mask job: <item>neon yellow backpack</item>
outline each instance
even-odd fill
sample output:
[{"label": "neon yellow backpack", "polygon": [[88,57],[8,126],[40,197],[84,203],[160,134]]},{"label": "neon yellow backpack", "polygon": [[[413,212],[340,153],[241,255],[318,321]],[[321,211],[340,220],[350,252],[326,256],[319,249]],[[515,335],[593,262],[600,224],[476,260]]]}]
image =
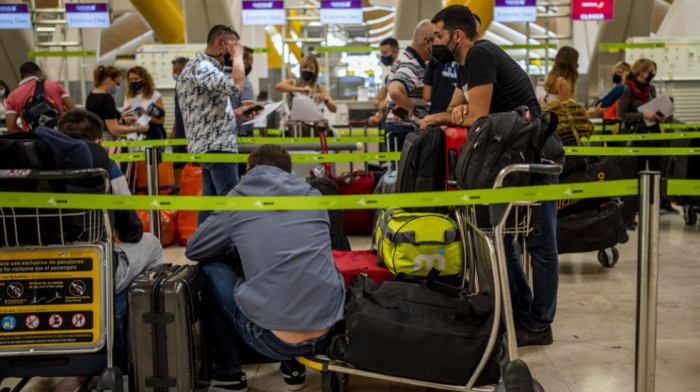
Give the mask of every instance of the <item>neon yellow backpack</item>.
[{"label": "neon yellow backpack", "polygon": [[457,275],[462,273],[463,265],[463,254],[461,240],[456,223],[447,215],[438,213],[408,212],[401,209],[383,209],[378,211],[378,215],[373,235],[373,243],[377,248],[378,261],[386,266],[389,270],[395,274],[402,272],[413,276],[426,277],[431,269],[435,268],[440,271],[440,275]]}]

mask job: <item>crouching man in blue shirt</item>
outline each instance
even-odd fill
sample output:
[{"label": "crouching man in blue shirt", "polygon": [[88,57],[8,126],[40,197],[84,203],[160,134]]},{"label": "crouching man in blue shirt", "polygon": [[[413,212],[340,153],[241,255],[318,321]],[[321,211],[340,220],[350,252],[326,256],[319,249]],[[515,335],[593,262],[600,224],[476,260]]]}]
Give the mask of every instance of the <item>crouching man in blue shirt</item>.
[{"label": "crouching man in blue shirt", "polygon": [[[245,342],[263,355],[282,361],[280,369],[289,390],[297,390],[305,387],[305,368],[293,358],[323,352],[329,345],[331,338],[330,327],[342,318],[345,295],[343,278],[336,267],[331,254],[329,215],[326,210],[298,210],[294,211],[214,211],[187,242],[186,255],[189,259],[199,261],[206,275],[216,306],[213,310],[214,323],[214,378],[209,391],[244,391],[248,389],[245,375],[242,371],[240,349],[236,344],[236,331]],[[239,183],[227,196],[321,196],[320,192],[291,174],[291,156],[279,145],[267,144],[257,148],[248,156],[247,171]],[[234,272],[233,256],[234,249],[240,257],[241,273]]]}]

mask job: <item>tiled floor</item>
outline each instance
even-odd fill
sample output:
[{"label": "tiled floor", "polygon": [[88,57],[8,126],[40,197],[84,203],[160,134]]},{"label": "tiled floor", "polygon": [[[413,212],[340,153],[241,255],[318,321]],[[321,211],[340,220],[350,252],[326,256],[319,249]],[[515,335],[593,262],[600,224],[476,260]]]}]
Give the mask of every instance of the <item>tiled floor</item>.
[{"label": "tiled floor", "polygon": [[[547,392],[577,392],[634,391],[636,289],[637,285],[637,232],[630,232],[630,242],[618,247],[621,257],[619,263],[612,269],[602,268],[597,261],[595,253],[560,255],[560,281],[557,316],[553,325],[554,344],[544,347],[527,347],[520,350],[521,355]],[[684,225],[681,215],[661,215],[656,376],[656,391],[700,391],[700,273],[700,226],[689,227]],[[284,391],[285,387],[279,374],[277,364],[245,366],[249,381],[249,391]],[[351,376],[350,390],[359,392],[420,391],[425,389]],[[182,247],[172,246],[165,249],[166,261],[178,263],[186,262]],[[321,392],[320,373],[309,370],[306,392]],[[353,249],[366,249],[370,246],[368,237],[352,237]],[[40,391],[52,383],[44,379],[42,384],[25,390]]]}]

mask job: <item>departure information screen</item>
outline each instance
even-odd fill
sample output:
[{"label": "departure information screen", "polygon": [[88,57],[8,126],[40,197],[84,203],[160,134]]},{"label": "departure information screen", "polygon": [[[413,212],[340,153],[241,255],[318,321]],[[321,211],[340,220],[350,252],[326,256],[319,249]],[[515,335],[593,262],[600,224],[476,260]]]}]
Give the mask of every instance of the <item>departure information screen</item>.
[{"label": "departure information screen", "polygon": [[31,18],[29,10],[28,4],[0,4],[0,29],[21,29],[32,28]]},{"label": "departure information screen", "polygon": [[242,25],[285,25],[285,18],[284,1],[242,1]]}]

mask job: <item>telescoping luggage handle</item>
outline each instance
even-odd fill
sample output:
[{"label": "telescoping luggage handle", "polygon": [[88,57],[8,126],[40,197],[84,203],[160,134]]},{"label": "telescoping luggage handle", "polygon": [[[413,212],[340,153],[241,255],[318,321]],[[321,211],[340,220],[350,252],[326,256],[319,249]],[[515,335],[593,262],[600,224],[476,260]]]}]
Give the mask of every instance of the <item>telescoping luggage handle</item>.
[{"label": "telescoping luggage handle", "polygon": [[[321,147],[321,150],[322,154],[328,154],[329,152],[327,140],[327,131],[325,130],[319,130],[319,135]],[[326,177],[330,179],[333,179],[330,163],[326,162],[323,164]]]},{"label": "telescoping luggage handle", "polygon": [[[349,136],[352,136],[352,127],[363,127],[363,136],[366,137],[368,136],[368,125],[367,121],[361,120],[353,120],[349,122]],[[367,154],[368,150],[367,143],[363,143],[363,152]],[[354,172],[354,163],[350,161],[350,173]],[[365,166],[364,171],[367,172],[368,170],[368,164],[366,161],[363,166]]]}]

